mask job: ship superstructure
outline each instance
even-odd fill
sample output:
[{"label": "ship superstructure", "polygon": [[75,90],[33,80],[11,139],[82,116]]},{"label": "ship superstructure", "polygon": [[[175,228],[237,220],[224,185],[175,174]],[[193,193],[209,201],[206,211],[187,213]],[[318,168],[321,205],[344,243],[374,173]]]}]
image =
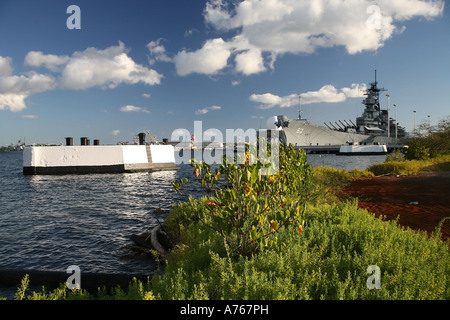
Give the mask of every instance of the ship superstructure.
[{"label": "ship superstructure", "polygon": [[405,136],[405,128],[398,126],[390,116],[388,110],[381,109],[380,102],[380,92],[387,91],[383,88],[378,88],[378,84],[375,70],[375,81],[369,84],[369,88],[363,93],[367,96],[362,102],[365,106],[362,116],[356,118],[356,124],[351,120],[340,120],[332,122],[324,123],[325,126],[317,126],[312,124],[301,116],[301,105],[298,119],[290,119],[283,115],[276,117],[275,126],[281,131],[280,136],[281,142],[299,147],[328,146],[335,146],[355,144],[376,144],[399,145],[399,140]]}]

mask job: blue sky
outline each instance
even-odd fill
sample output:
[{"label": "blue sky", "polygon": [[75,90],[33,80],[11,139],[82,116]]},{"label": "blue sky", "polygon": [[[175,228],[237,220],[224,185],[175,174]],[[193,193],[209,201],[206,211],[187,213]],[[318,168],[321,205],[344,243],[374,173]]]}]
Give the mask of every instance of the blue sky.
[{"label": "blue sky", "polygon": [[[282,114],[292,117],[298,116],[298,94],[302,96],[303,116],[320,126],[325,121],[354,119],[361,114],[364,85],[372,81],[377,68],[379,85],[388,89],[381,98],[382,108],[387,106],[386,93],[390,94],[391,106],[396,103],[399,123],[412,131],[414,123],[413,110],[417,110],[417,124],[430,118],[432,124],[449,115],[450,106],[447,95],[450,89],[450,23],[449,8],[441,0],[349,1],[254,0],[236,1],[219,0],[109,1],[60,0],[44,1],[0,0],[0,147],[25,138],[27,143],[62,143],[65,137],[73,137],[76,145],[81,137],[100,139],[102,144],[115,144],[120,141],[132,141],[137,134],[148,130],[159,139],[170,138],[175,129],[184,128],[192,132],[195,120],[203,120],[203,129],[243,129],[264,127],[269,117]],[[66,21],[74,14],[65,12],[71,4],[80,7],[80,29],[68,29]]]}]

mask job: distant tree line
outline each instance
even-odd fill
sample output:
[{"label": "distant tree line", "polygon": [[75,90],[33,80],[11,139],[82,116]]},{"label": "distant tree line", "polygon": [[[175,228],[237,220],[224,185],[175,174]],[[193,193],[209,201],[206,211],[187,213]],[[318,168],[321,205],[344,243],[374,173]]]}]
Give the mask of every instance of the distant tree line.
[{"label": "distant tree line", "polygon": [[450,154],[450,115],[444,119],[440,120],[436,126],[432,126],[428,123],[422,123],[416,131],[415,134],[416,136],[408,142],[409,147],[405,152],[405,158],[408,160],[424,160]]}]

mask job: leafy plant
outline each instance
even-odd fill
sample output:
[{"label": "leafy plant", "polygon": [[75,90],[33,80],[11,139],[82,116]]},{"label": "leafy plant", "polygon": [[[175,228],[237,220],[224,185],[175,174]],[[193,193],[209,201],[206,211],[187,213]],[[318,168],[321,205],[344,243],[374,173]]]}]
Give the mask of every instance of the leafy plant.
[{"label": "leafy plant", "polygon": [[410,144],[408,148],[404,151],[406,161],[407,160],[426,160],[430,158],[430,153],[429,148],[425,146],[423,141],[419,139],[414,139]]},{"label": "leafy plant", "polygon": [[[191,165],[194,169],[194,174],[205,190],[210,196],[200,202],[185,193],[184,185],[189,182],[186,180],[173,183],[174,189],[187,197],[194,213],[193,219],[200,221],[204,226],[219,233],[235,256],[247,255],[269,246],[276,242],[276,234],[281,227],[291,224],[297,224],[298,228],[302,228],[301,216],[305,208],[307,187],[311,180],[311,166],[307,163],[305,151],[296,149],[292,146],[285,148],[284,145],[279,145],[279,167],[277,172],[271,175],[262,175],[261,170],[267,167],[259,158],[254,159],[255,155],[246,150],[244,159],[235,158],[230,161],[224,156],[222,166],[212,174],[210,165],[204,162],[198,163],[191,160]],[[225,179],[225,183],[229,187],[215,189],[221,177]]]},{"label": "leafy plant", "polygon": [[24,300],[26,291],[28,289],[29,281],[29,276],[27,273],[21,281],[20,287],[18,289],[14,297],[15,300]]}]

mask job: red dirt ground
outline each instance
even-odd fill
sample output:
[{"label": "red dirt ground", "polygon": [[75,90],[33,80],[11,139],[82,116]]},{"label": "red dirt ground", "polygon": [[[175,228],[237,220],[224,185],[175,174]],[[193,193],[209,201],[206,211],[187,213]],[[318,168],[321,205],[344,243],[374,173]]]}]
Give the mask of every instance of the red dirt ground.
[{"label": "red dirt ground", "polygon": [[[359,207],[364,208],[374,213],[377,217],[381,215],[386,216],[385,220],[394,220],[399,216],[398,224],[416,230],[424,230],[429,234],[435,230],[441,220],[446,217],[450,217],[450,171],[438,171],[440,172],[422,173],[412,176],[383,176],[371,178],[360,178],[354,181],[344,189],[344,193],[353,197],[358,197]],[[443,240],[450,238],[450,220],[446,220],[443,225],[441,231]],[[419,204],[411,204],[416,201]]]}]

